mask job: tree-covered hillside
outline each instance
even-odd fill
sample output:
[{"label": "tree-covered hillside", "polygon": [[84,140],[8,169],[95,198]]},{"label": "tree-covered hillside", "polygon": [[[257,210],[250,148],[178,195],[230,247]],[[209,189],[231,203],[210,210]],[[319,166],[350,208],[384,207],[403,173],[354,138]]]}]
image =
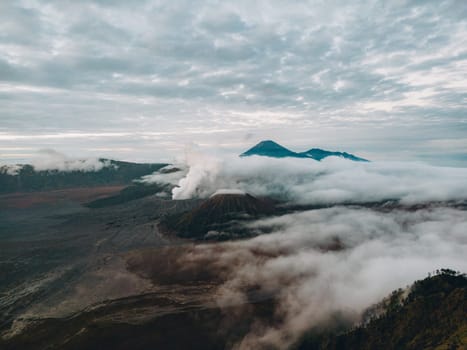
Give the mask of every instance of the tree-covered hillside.
[{"label": "tree-covered hillside", "polygon": [[338,336],[308,336],[299,347],[299,349],[318,350],[370,350],[374,349],[387,350],[421,349],[432,350],[467,350],[467,276],[448,269],[442,269],[435,275],[414,283],[407,296],[403,298],[404,290],[394,291],[385,303],[385,310],[366,324]]}]

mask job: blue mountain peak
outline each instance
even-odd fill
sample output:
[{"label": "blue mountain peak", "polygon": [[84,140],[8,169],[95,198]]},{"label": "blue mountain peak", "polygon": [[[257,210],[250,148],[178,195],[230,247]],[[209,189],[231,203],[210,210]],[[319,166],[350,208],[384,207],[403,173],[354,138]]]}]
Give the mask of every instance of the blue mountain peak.
[{"label": "blue mountain peak", "polygon": [[290,150],[271,140],[265,140],[260,142],[256,145],[240,155],[241,157],[255,155],[273,157],[277,158],[290,157],[296,157],[297,155],[296,153]]},{"label": "blue mountain peak", "polygon": [[368,160],[361,158],[347,152],[329,151],[317,148],[313,148],[307,151],[298,153],[290,150],[279,144],[271,140],[264,140],[259,143],[240,155],[241,157],[252,156],[254,155],[259,156],[263,156],[277,158],[291,157],[296,158],[310,158],[319,161],[327,157],[331,156],[335,156],[355,161],[359,161],[368,162]]}]

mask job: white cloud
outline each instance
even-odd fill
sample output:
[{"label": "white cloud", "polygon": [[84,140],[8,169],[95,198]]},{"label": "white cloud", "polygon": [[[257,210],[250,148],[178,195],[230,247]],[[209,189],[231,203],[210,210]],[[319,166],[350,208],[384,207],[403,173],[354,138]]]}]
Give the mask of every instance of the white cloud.
[{"label": "white cloud", "polygon": [[0,174],[5,174],[13,176],[17,175],[20,171],[21,171],[22,167],[21,165],[11,164],[6,164],[4,165],[0,165]]},{"label": "white cloud", "polygon": [[331,320],[337,313],[351,321],[358,322],[363,311],[386,296],[392,291],[425,277],[427,273],[444,267],[462,271],[467,270],[465,255],[467,240],[464,233],[467,228],[467,213],[462,210],[439,207],[410,211],[397,210],[382,212],[360,208],[333,207],[329,209],[313,210],[266,219],[248,224],[249,229],[267,228],[273,232],[242,241],[192,247],[189,254],[182,255],[177,263],[185,268],[192,266],[219,274],[225,281],[217,293],[217,302],[222,307],[245,302],[249,291],[254,290],[265,295],[274,295],[277,302],[273,324],[263,320],[250,329],[250,333],[237,345],[237,349],[266,348],[286,348],[311,328]]},{"label": "white cloud", "polygon": [[61,153],[51,149],[44,149],[37,152],[36,156],[33,160],[31,164],[36,171],[41,171],[54,170],[67,172],[76,171],[92,172],[100,170],[105,167],[114,166],[107,160],[103,160],[96,158],[89,158],[83,159],[71,158]]},{"label": "white cloud", "polygon": [[173,199],[184,199],[194,197],[208,197],[219,189],[226,188],[239,190],[260,196],[269,196],[301,204],[330,204],[351,202],[356,203],[389,200],[398,200],[402,203],[414,203],[434,201],[466,200],[467,188],[467,169],[430,166],[422,163],[396,162],[373,162],[367,163],[355,162],[335,157],[329,157],[320,162],[308,159],[299,159],[289,158],[277,159],[265,157],[212,156],[195,151],[187,153],[186,163],[188,168],[186,176],[179,181],[178,187],[173,190]]},{"label": "white cloud", "polygon": [[178,165],[169,165],[159,170],[152,174],[143,176],[137,181],[140,182],[154,184],[158,183],[161,184],[167,184],[175,186],[186,176],[187,172],[186,165],[180,164]]}]

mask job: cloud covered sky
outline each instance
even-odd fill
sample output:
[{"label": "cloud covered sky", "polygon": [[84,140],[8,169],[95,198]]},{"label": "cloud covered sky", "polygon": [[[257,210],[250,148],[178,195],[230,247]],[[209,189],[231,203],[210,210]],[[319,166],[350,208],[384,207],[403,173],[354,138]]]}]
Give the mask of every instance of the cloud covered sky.
[{"label": "cloud covered sky", "polygon": [[20,0],[0,2],[0,160],[5,161],[26,161],[37,149],[50,148],[72,155],[98,155],[130,160],[170,160],[192,141],[206,148],[219,147],[238,153],[263,138],[273,139],[297,150],[318,147],[349,151],[370,159],[408,160],[417,159],[443,165],[467,165],[467,9],[463,0],[441,1],[207,1],[58,1]]}]

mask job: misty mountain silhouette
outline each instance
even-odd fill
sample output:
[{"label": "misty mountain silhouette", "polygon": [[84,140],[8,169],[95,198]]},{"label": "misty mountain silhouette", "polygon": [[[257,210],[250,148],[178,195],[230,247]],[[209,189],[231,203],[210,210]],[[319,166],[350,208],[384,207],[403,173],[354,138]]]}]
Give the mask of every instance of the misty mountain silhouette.
[{"label": "misty mountain silhouette", "polygon": [[220,231],[227,230],[233,220],[240,219],[257,218],[274,212],[274,206],[271,201],[257,198],[249,194],[240,194],[227,193],[223,194],[215,194],[192,210],[184,213],[165,218],[161,223],[162,227],[171,231],[182,237],[200,238],[210,231]]},{"label": "misty mountain silhouette", "polygon": [[356,161],[368,162],[368,160],[361,158],[347,152],[329,151],[317,148],[313,148],[307,151],[298,153],[290,150],[275,142],[271,140],[264,140],[240,155],[242,157],[257,155],[258,156],[263,156],[277,158],[283,158],[287,157],[298,158],[310,158],[319,161],[325,158],[330,156],[334,156]]}]

